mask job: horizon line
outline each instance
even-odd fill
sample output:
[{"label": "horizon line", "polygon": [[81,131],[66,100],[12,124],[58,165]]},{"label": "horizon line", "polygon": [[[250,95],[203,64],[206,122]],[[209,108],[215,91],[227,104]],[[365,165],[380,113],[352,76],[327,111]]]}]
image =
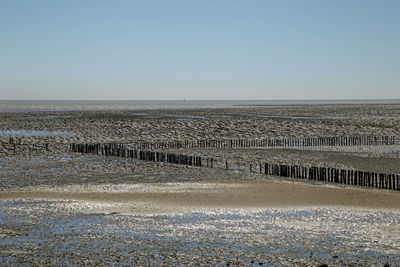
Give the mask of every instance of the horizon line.
[{"label": "horizon line", "polygon": [[322,98],[320,99],[135,99],[124,100],[120,99],[0,99],[0,101],[16,101],[14,102],[21,101],[53,101],[58,102],[65,101],[76,102],[80,101],[93,102],[107,101],[108,102],[148,102],[152,101],[159,102],[169,102],[173,101],[176,102],[207,101],[391,101],[400,100],[400,98],[348,98],[326,99]]}]

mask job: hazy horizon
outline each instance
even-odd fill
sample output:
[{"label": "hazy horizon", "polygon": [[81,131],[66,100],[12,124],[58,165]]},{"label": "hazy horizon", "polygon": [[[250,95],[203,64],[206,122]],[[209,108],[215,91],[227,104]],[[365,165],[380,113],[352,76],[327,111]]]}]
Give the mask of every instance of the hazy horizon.
[{"label": "hazy horizon", "polygon": [[87,111],[108,111],[112,110],[117,111],[146,110],[178,110],[183,110],[225,108],[233,108],[251,106],[287,106],[310,105],[331,105],[342,104],[346,105],[353,104],[400,104],[400,100],[391,99],[387,100],[193,100],[189,101],[179,100],[155,100],[139,101],[135,100],[131,101],[127,100],[71,100],[66,101],[58,100],[0,100],[0,112],[33,112],[37,111],[44,112],[50,112]]},{"label": "hazy horizon", "polygon": [[379,102],[384,101],[400,101],[400,98],[378,98],[372,99],[366,98],[364,99],[360,98],[358,99],[125,99],[127,100],[119,99],[0,99],[0,102],[192,102],[238,102],[242,101],[257,102],[274,102],[272,101],[281,102],[297,102],[295,101],[304,102],[325,102],[341,102],[339,101],[347,102],[351,101],[360,102],[367,101],[365,102],[375,101]]},{"label": "hazy horizon", "polygon": [[298,1],[291,0],[273,1],[254,0],[250,2],[238,1],[194,1],[172,0],[127,1],[123,0],[110,1],[96,0],[80,1],[20,0],[22,1],[0,1],[0,99],[21,100],[92,100],[99,101],[111,99],[141,101],[164,100],[168,101],[181,100],[289,100],[400,99],[400,15],[400,1],[347,0],[329,1],[308,0]]}]

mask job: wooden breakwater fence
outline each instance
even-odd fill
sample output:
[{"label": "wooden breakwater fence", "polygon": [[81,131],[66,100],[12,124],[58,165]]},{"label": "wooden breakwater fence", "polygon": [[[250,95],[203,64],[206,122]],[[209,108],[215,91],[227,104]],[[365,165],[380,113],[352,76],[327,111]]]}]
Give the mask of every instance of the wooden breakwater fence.
[{"label": "wooden breakwater fence", "polygon": [[202,167],[204,162],[206,162],[206,167],[213,167],[213,159],[211,158],[191,155],[178,154],[172,153],[166,153],[158,151],[140,150],[125,147],[123,144],[113,143],[103,144],[99,143],[93,144],[70,144],[70,151],[75,152],[108,156],[112,156],[119,157],[135,159],[147,161],[168,163],[184,165],[198,167]]},{"label": "wooden breakwater fence", "polygon": [[266,175],[270,175],[282,177],[286,177],[333,183],[348,185],[352,185],[382,189],[400,190],[400,174],[389,174],[352,170],[323,167],[308,167],[288,165],[265,163],[264,168],[264,172]]},{"label": "wooden breakwater fence", "polygon": [[48,143],[36,143],[38,144],[32,143],[13,142],[9,141],[11,142],[2,142],[1,145],[9,152],[17,153],[19,151],[28,151],[29,154],[35,152],[50,151],[50,147]]},{"label": "wooden breakwater fence", "polygon": [[[325,167],[288,165],[271,163],[259,163],[259,172],[260,174],[306,180],[366,187],[381,189],[400,190],[400,174],[388,174],[354,170]],[[227,160],[220,161],[210,157],[205,157],[170,153],[166,153],[158,151],[138,150],[134,148],[129,149],[122,144],[111,143],[105,144],[98,143],[96,144],[76,144],[74,143],[70,145],[70,151],[75,152],[100,155],[135,159],[147,161],[175,164],[197,167],[205,167],[212,168],[220,166],[228,170],[230,165]],[[249,169],[250,174],[254,171],[253,166],[256,164],[250,164]]]},{"label": "wooden breakwater fence", "polygon": [[159,150],[162,149],[198,148],[251,148],[274,147],[298,147],[321,146],[352,146],[393,145],[397,144],[395,136],[345,136],[343,137],[319,137],[297,138],[280,138],[258,139],[212,139],[190,140],[155,141],[154,142],[144,141],[137,141],[132,144],[134,148],[146,150],[153,149]]}]

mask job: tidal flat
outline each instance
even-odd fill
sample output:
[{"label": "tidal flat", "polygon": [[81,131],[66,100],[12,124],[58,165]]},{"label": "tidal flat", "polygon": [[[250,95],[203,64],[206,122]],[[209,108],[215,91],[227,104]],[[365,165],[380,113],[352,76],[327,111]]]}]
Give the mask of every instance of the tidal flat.
[{"label": "tidal flat", "polygon": [[[125,106],[107,110],[86,109],[82,110],[65,110],[68,104],[53,110],[53,106],[31,112],[15,106],[10,110],[3,104],[0,114],[0,266],[78,266],[87,265],[186,266],[190,265],[219,266],[318,266],[325,263],[331,266],[400,266],[400,192],[396,191],[279,177],[261,174],[256,167],[263,162],[309,166],[323,166],[384,173],[400,174],[400,104],[396,102],[380,103],[290,103],[280,104],[246,103],[242,105],[225,103],[219,105],[174,107],[129,109]],[[135,159],[70,152],[69,143],[117,143],[129,145],[139,141],[158,141],[241,138],[247,139],[270,138],[341,137],[339,136],[394,136],[397,141],[392,145],[248,148],[177,148],[169,152],[201,156],[210,156],[222,162],[212,167],[196,167],[145,161]],[[225,161],[229,162],[229,168],[225,169]]]}]

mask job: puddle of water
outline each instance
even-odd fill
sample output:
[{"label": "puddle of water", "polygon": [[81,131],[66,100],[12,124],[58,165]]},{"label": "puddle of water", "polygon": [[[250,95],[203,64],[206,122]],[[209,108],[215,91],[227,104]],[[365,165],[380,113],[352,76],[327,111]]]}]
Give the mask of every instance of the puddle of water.
[{"label": "puddle of water", "polygon": [[171,117],[181,118],[192,119],[204,119],[208,118],[204,116],[190,115],[182,115],[166,114],[168,115],[164,115],[162,116]]},{"label": "puddle of water", "polygon": [[[390,229],[398,230],[399,212],[327,208],[235,210],[224,209],[201,211],[185,214],[157,215],[128,215],[82,214],[80,210],[95,208],[102,204],[67,201],[0,201],[0,224],[7,225],[21,229],[22,235],[6,237],[1,245],[10,249],[27,251],[23,258],[38,259],[42,254],[37,255],[36,247],[41,246],[40,251],[60,265],[68,265],[69,256],[57,262],[57,256],[66,252],[73,252],[85,257],[102,257],[102,252],[106,251],[110,255],[118,255],[121,261],[120,265],[127,265],[132,256],[149,255],[154,256],[154,265],[163,265],[161,254],[171,255],[177,252],[190,258],[222,256],[221,264],[239,255],[243,255],[248,259],[262,259],[273,254],[279,257],[307,260],[312,253],[314,258],[319,258],[333,266],[339,264],[332,259],[335,254],[347,263],[365,263],[382,265],[387,261],[394,265],[400,264],[397,248],[399,237]],[[17,259],[7,259],[16,265]]]},{"label": "puddle of water", "polygon": [[[392,116],[337,116],[333,115],[321,116],[287,116],[269,115],[259,115],[259,117],[268,118],[276,118],[300,120],[308,120],[327,119],[356,119],[375,118],[381,119],[388,118],[398,118],[400,117]],[[254,114],[248,114],[246,115],[253,116],[257,116]]]},{"label": "puddle of water", "polygon": [[226,115],[216,115],[210,116],[192,115],[172,114],[156,114],[140,113],[136,113],[133,115],[139,116],[143,116],[149,118],[154,118],[169,117],[173,117],[179,119],[177,120],[182,120],[201,119],[206,119],[210,117],[215,118],[229,119],[233,117],[232,116]]},{"label": "puddle of water", "polygon": [[229,115],[215,115],[217,116],[213,116],[211,117],[218,118],[227,118],[228,119],[233,117]]},{"label": "puddle of water", "polygon": [[182,119],[207,119],[207,117],[206,116],[190,115],[171,114],[154,114],[140,113],[136,113],[133,115],[140,116],[144,116],[150,118],[170,117],[172,117]]},{"label": "puddle of water", "polygon": [[37,130],[17,130],[11,129],[13,130],[0,130],[0,136],[23,136],[27,137],[36,136],[57,136],[66,135],[71,136],[72,134],[71,132],[63,131],[57,131]]},{"label": "puddle of water", "polygon": [[28,119],[52,119],[65,118],[69,118],[73,116],[67,115],[38,115],[36,116],[28,116],[18,117],[14,117],[14,119],[21,119],[19,120]]}]

